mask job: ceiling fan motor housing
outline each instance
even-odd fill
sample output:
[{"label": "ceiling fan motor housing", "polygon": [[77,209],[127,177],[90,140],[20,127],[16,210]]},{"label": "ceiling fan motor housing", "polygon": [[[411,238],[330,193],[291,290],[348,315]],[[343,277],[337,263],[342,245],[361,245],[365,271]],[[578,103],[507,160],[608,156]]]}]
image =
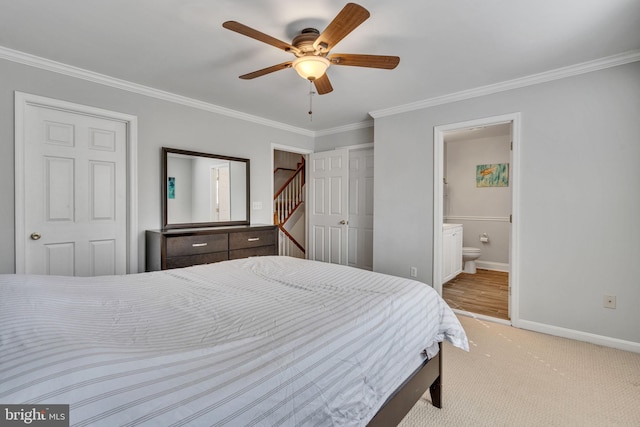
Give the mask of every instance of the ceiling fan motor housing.
[{"label": "ceiling fan motor housing", "polygon": [[313,44],[319,36],[320,32],[314,28],[304,28],[292,41],[292,45],[301,51],[301,56],[308,54],[314,54],[315,50]]}]

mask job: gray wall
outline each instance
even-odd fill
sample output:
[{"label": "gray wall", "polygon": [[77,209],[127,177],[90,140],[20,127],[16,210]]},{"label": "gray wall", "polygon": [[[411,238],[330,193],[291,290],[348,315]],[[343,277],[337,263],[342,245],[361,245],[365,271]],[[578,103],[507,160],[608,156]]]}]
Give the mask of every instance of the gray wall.
[{"label": "gray wall", "polygon": [[[432,281],[433,165],[433,127],[521,111],[522,122],[520,156],[519,255],[519,317],[523,321],[640,343],[640,240],[640,166],[640,62],[435,107],[377,118],[375,122],[375,199],[374,270],[408,277],[411,264],[419,267],[419,279],[427,283]],[[603,308],[603,294],[617,294],[617,310]]]},{"label": "gray wall", "polygon": [[171,223],[189,223],[194,222],[192,213],[193,195],[193,160],[185,157],[174,157],[168,160],[168,177],[175,178],[175,199],[167,199],[167,215]]},{"label": "gray wall", "polygon": [[374,132],[373,125],[369,127],[359,128],[350,130],[346,130],[342,132],[338,132],[317,136],[315,139],[314,151],[318,152],[331,150],[349,146],[365,144],[371,144],[374,140]]},{"label": "gray wall", "polygon": [[5,60],[0,60],[0,145],[1,149],[0,166],[0,187],[4,196],[0,211],[0,273],[15,273],[14,227],[14,91],[25,92],[138,116],[138,172],[139,194],[138,198],[139,218],[139,270],[144,269],[144,229],[158,229],[161,225],[161,201],[160,197],[161,173],[161,146],[247,158],[251,160],[251,200],[262,202],[263,209],[251,211],[251,223],[272,223],[271,204],[271,182],[273,172],[271,168],[271,144],[276,143],[311,150],[314,142],[312,137],[177,104],[102,85]]}]

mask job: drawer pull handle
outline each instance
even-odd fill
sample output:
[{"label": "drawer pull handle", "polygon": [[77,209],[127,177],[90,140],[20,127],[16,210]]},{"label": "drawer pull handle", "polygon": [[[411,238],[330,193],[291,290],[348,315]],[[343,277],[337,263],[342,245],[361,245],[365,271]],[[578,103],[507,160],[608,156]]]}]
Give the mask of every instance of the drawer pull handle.
[{"label": "drawer pull handle", "polygon": [[260,239],[259,237],[255,237],[253,238],[248,238],[248,241],[251,242],[259,241]]},{"label": "drawer pull handle", "polygon": [[196,243],[192,244],[192,247],[202,247],[207,246],[207,243]]}]

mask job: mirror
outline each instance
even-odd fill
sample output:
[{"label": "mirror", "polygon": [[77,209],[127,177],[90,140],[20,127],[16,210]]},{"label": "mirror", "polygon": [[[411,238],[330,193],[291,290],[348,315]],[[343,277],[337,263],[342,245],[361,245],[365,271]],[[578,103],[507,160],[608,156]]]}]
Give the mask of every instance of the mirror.
[{"label": "mirror", "polygon": [[162,147],[163,168],[163,229],[241,225],[249,225],[249,159],[238,158]]}]

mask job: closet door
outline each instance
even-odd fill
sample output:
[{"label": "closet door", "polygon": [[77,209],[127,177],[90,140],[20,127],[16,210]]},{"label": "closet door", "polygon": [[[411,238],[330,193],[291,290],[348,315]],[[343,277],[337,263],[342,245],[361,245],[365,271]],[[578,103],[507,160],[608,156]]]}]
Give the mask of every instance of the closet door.
[{"label": "closet door", "polygon": [[15,215],[21,223],[16,238],[19,258],[16,271],[22,273],[73,276],[88,276],[126,274],[127,264],[127,126],[125,121],[34,103],[26,103],[20,133],[23,137],[16,149],[17,153],[16,170],[17,192],[21,191],[20,197],[22,210]]},{"label": "closet door", "polygon": [[349,151],[349,209],[348,238],[348,265],[368,270],[373,270],[373,207],[374,185],[374,151],[372,147],[367,149],[353,150]]}]

